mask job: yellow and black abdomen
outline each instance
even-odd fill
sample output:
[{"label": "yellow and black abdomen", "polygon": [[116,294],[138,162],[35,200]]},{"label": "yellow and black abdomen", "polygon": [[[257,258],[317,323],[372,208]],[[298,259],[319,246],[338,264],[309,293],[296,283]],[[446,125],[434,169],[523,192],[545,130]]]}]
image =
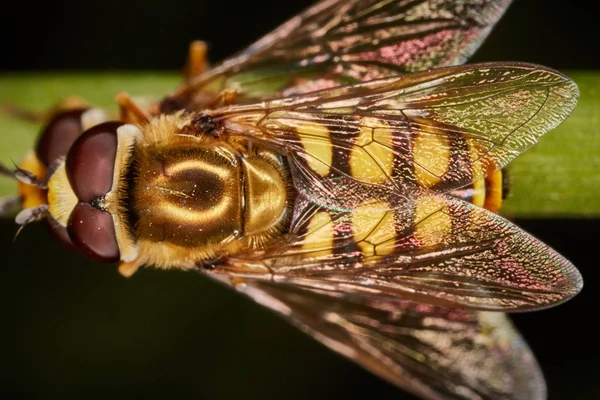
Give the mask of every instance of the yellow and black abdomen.
[{"label": "yellow and black abdomen", "polygon": [[505,170],[498,170],[490,173],[483,179],[474,182],[464,187],[451,192],[450,194],[481,207],[483,207],[493,212],[497,212],[500,208],[508,190],[507,174]]}]

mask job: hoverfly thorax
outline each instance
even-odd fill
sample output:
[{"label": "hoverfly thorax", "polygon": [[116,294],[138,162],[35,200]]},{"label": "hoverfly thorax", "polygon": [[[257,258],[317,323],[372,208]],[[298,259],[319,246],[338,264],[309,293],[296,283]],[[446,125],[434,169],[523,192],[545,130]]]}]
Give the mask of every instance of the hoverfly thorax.
[{"label": "hoverfly thorax", "polygon": [[197,128],[198,124],[192,124],[181,114],[158,117],[142,128],[140,140],[134,146],[131,168],[128,177],[131,183],[128,195],[129,208],[128,213],[143,259],[136,260],[134,265],[151,264],[161,267],[173,267],[192,268],[200,262],[247,249],[256,249],[268,238],[281,231],[290,204],[286,180],[286,168],[283,158],[273,151],[247,145],[236,140],[221,140]]}]

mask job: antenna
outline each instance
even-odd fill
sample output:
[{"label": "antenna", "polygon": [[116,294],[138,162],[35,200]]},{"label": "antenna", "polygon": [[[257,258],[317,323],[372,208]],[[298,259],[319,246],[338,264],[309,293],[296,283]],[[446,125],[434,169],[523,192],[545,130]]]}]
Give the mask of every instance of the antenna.
[{"label": "antenna", "polygon": [[39,179],[36,175],[29,171],[22,169],[15,165],[15,170],[13,173],[14,178],[23,183],[37,187],[44,190],[48,188],[46,181]]},{"label": "antenna", "polygon": [[49,206],[46,204],[32,208],[28,208],[21,211],[17,214],[15,218],[15,222],[20,226],[15,235],[13,241],[15,241],[18,236],[23,229],[26,225],[31,223],[45,218],[49,216]]}]

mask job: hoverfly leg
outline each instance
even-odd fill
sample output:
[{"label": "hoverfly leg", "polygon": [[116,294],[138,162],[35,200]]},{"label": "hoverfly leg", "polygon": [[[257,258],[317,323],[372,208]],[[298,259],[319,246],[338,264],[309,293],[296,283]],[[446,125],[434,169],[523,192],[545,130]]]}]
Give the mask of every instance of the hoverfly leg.
[{"label": "hoverfly leg", "polygon": [[81,97],[73,95],[65,98],[52,107],[49,114],[53,114],[59,111],[65,111],[83,108],[90,108],[90,103]]},{"label": "hoverfly leg", "polygon": [[185,67],[184,78],[187,83],[197,76],[201,75],[206,69],[207,65],[206,56],[207,50],[207,46],[205,42],[197,40],[190,43],[187,61]]},{"label": "hoverfly leg", "polygon": [[43,121],[47,121],[54,117],[57,113],[68,111],[80,109],[87,109],[91,107],[91,103],[79,96],[72,95],[67,97],[60,101],[56,104],[47,112],[43,114]]},{"label": "hoverfly leg", "polygon": [[205,104],[205,108],[215,109],[217,108],[229,106],[236,104],[237,97],[240,90],[233,85],[231,87],[224,89],[220,92],[214,96],[214,98]]},{"label": "hoverfly leg", "polygon": [[123,122],[128,123],[146,123],[150,121],[150,117],[144,109],[134,102],[130,95],[124,92],[120,92],[115,98],[119,106],[119,110],[120,118]]},{"label": "hoverfly leg", "polygon": [[18,106],[10,104],[2,104],[0,108],[4,114],[13,119],[25,122],[36,124],[41,122],[45,119],[43,114],[34,112]]},{"label": "hoverfly leg", "polygon": [[234,88],[227,88],[222,91],[220,95],[222,98],[222,106],[227,106],[234,105],[237,97],[238,92],[239,91]]},{"label": "hoverfly leg", "polygon": [[19,106],[11,104],[4,104],[0,105],[0,111],[10,117],[27,123],[40,124],[49,121],[55,115],[60,112],[89,107],[89,104],[83,99],[77,96],[69,96],[64,99],[45,111],[43,112],[35,112]]},{"label": "hoverfly leg", "polygon": [[138,259],[134,259],[136,260],[128,261],[130,262],[121,261],[118,268],[119,273],[124,277],[127,278],[131,277],[140,267],[143,263]]}]

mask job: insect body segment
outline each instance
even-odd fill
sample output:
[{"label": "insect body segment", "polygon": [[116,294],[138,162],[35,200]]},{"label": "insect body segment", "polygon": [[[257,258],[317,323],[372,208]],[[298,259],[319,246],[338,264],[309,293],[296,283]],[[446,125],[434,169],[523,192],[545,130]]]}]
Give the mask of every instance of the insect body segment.
[{"label": "insect body segment", "polygon": [[297,238],[284,252],[263,256],[262,261],[276,281],[315,289],[340,290],[367,296],[372,295],[406,298],[428,303],[497,310],[525,310],[545,307],[575,295],[581,283],[579,273],[568,261],[509,222],[494,214],[449,196],[427,194],[401,204],[370,203],[350,211],[335,211],[316,206],[306,198],[298,200],[291,230]]},{"label": "insect body segment", "polygon": [[[24,170],[29,171],[40,179],[44,180],[47,179],[48,169],[54,166],[58,160],[65,157],[68,151],[77,138],[83,131],[82,115],[88,110],[85,108],[76,108],[59,112],[53,116],[40,134],[35,150],[26,156],[21,162],[19,167]],[[32,208],[42,204],[47,204],[46,194],[45,190],[29,184],[19,184],[19,190],[23,204],[23,208]]]},{"label": "insect body segment", "polygon": [[[563,301],[578,292],[581,278],[569,262],[500,218],[455,198],[466,198],[495,210],[499,202],[481,193],[497,171],[565,117],[575,105],[576,86],[565,77],[549,69],[526,64],[485,64],[444,68],[395,78],[388,78],[255,103],[232,105],[200,113],[181,112],[159,116],[137,126],[113,122],[92,127],[77,140],[49,180],[49,212],[87,254],[99,260],[121,260],[129,274],[142,264],[189,269],[213,259],[223,260],[225,270],[232,275],[247,276],[245,265],[262,265],[263,279],[275,279],[298,285],[356,292],[407,297],[422,301],[498,310],[533,309]],[[106,232],[96,244],[92,238],[95,227]]]},{"label": "insect body segment", "polygon": [[141,129],[141,138],[135,145],[130,173],[135,183],[129,194],[130,217],[142,258],[138,263],[169,267],[191,268],[205,260],[260,248],[271,238],[280,234],[288,217],[291,202],[289,186],[287,182],[287,166],[281,157],[272,151],[256,146],[251,149],[235,141],[216,140],[209,134],[192,129],[181,128],[185,119],[176,115],[157,119]]},{"label": "insect body segment", "polygon": [[[18,168],[30,173],[42,182],[46,182],[66,156],[73,144],[86,128],[92,127],[108,119],[108,115],[104,111],[86,106],[79,101],[71,101],[59,107],[50,115],[46,124],[40,134],[34,151],[28,153],[19,164]],[[34,185],[20,181],[18,187],[19,201],[23,209],[34,209],[38,207],[45,207],[49,203],[46,185]],[[73,244],[66,230],[65,226],[51,221],[48,225],[55,237],[68,246],[73,247]],[[57,206],[58,202],[52,202]]]},{"label": "insect body segment", "polygon": [[219,120],[228,134],[260,141],[280,149],[290,158],[290,167],[298,190],[326,207],[350,210],[371,198],[381,198],[390,203],[400,202],[420,190],[446,193],[471,184],[502,168],[533,144],[547,130],[553,127],[574,108],[577,89],[574,83],[556,72],[533,65],[516,64],[487,64],[453,67],[327,89],[302,95],[218,109],[211,112],[213,119]]},{"label": "insect body segment", "polygon": [[49,180],[48,198],[50,207],[49,211],[54,221],[66,228],[75,245],[89,256],[100,261],[116,261],[120,259],[120,246],[116,243],[119,236],[128,235],[119,223],[112,221],[120,215],[120,201],[117,197],[123,183],[120,179],[120,173],[124,168],[137,130],[131,126],[116,122],[105,122],[97,125],[88,130],[77,139],[68,153],[66,158],[60,162]]},{"label": "insect body segment", "polygon": [[[193,112],[185,110],[146,118],[143,111],[129,125],[122,121],[98,123],[80,135],[49,171],[47,204],[25,211],[26,223],[46,213],[57,226],[66,231],[73,245],[95,260],[120,262],[119,271],[127,277],[146,264],[164,268],[195,269],[257,297],[256,290],[273,293],[265,283],[278,283],[310,299],[324,291],[340,303],[346,318],[363,307],[377,314],[376,298],[416,311],[419,303],[437,307],[440,315],[455,307],[477,310],[511,311],[532,310],[554,305],[573,297],[581,288],[581,275],[566,259],[504,219],[480,206],[495,210],[499,205],[502,175],[498,171],[565,118],[575,105],[577,89],[573,82],[551,69],[525,64],[484,64],[454,67],[326,89],[320,91]],[[365,327],[356,328],[336,316],[335,310],[314,320],[309,314],[296,318],[311,329],[367,329],[362,337],[343,342],[356,347],[378,335]],[[372,370],[404,386],[404,373],[421,376],[409,366],[390,375],[376,366]],[[493,393],[494,376],[485,373],[478,391]],[[352,358],[370,367],[372,353],[349,353]],[[518,393],[544,393],[537,382],[533,388],[522,388]],[[268,297],[259,298],[277,311],[281,305]],[[476,327],[467,340],[474,340],[485,334]],[[339,351],[324,335],[314,335]],[[430,368],[435,362],[425,357],[420,360]],[[503,386],[500,393],[511,393],[510,387]],[[536,369],[525,373],[538,378]],[[388,323],[390,316],[384,312],[381,317]],[[438,392],[456,391],[444,386]],[[488,346],[497,346],[495,337]]]},{"label": "insect body segment", "polygon": [[204,43],[192,43],[183,85],[159,102],[140,105],[124,93],[117,96],[121,114],[108,123],[107,113],[76,107],[54,116],[41,137],[36,154],[26,157],[16,172],[1,168],[19,180],[23,210],[16,219],[22,225],[47,216],[53,231],[92,259],[119,263],[119,273],[129,277],[142,265],[200,271],[287,317],[318,340],[392,382],[428,399],[544,399],[544,381],[529,349],[502,314],[486,312],[535,310],[559,304],[577,294],[583,285],[580,274],[568,260],[497,214],[506,191],[504,167],[564,120],[574,108],[579,94],[574,81],[547,67],[521,63],[491,63],[456,66],[473,52],[511,1],[505,0],[323,0],[233,57],[207,69]]},{"label": "insect body segment", "polygon": [[491,172],[482,180],[475,181],[471,184],[449,193],[455,196],[470,202],[477,206],[482,207],[494,212],[499,210],[508,193],[508,176],[505,170]]}]

